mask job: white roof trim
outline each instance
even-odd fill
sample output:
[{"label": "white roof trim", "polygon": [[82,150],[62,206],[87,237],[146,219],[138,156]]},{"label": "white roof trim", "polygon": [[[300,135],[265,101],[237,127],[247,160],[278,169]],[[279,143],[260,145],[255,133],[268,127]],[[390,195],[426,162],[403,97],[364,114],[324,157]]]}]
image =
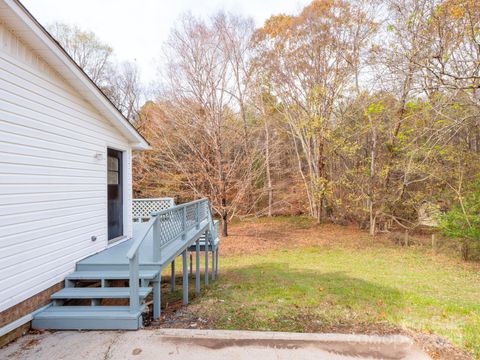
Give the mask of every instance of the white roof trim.
[{"label": "white roof trim", "polygon": [[38,22],[26,9],[18,0],[0,0],[0,18],[4,23],[12,28],[19,37],[35,51],[39,53],[46,62],[51,66],[63,77],[90,103],[104,116],[129,140],[133,149],[140,150],[144,150],[149,148],[149,144],[111,102],[65,51]]}]

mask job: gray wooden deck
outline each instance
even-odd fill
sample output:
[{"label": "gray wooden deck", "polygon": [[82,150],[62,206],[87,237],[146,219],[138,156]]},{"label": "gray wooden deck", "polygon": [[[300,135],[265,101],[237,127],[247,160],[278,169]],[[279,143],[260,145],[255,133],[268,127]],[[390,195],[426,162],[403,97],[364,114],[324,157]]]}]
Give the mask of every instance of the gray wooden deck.
[{"label": "gray wooden deck", "polygon": [[[218,264],[218,223],[212,218],[208,199],[202,199],[176,206],[170,201],[167,208],[151,214],[152,206],[162,205],[162,199],[152,199],[154,204],[142,199],[137,213],[138,221],[133,223],[133,237],[77,262],[75,271],[65,278],[65,288],[51,295],[52,306],[34,315],[33,327],[44,329],[137,329],[143,325],[143,316],[147,309],[145,301],[147,296],[152,295],[152,315],[154,319],[159,319],[161,310],[161,272],[166,266],[171,266],[171,290],[175,291],[175,258],[182,256],[182,290],[183,304],[188,304],[188,256],[190,252],[190,274],[193,274],[192,257],[193,252],[196,258],[195,283],[195,293],[200,295],[200,253],[203,244],[204,262],[204,284],[208,286],[209,276],[209,257],[211,261],[211,278],[215,281]],[[128,299],[128,306],[111,306],[105,299]],[[112,280],[126,280],[120,287]],[[91,306],[84,306],[89,301]]]},{"label": "gray wooden deck", "polygon": [[[153,261],[153,239],[152,232],[148,233],[146,238],[140,247],[139,252],[139,265],[155,266],[159,266],[159,270],[167,266],[186,249],[192,245],[204,233],[208,226],[208,221],[204,220],[200,225],[199,229],[192,229],[186,237],[187,240],[178,239],[169,243],[162,251],[160,261]],[[99,252],[78,262],[77,267],[84,268],[88,266],[103,265],[123,265],[128,266],[129,262],[126,254],[137,237],[142,235],[148,223],[137,222],[133,224],[133,238]]]}]

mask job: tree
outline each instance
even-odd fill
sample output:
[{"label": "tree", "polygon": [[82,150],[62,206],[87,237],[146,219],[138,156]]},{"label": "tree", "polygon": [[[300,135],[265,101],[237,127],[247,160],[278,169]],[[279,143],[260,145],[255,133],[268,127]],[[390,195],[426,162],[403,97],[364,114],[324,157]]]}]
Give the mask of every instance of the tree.
[{"label": "tree", "polygon": [[352,14],[353,7],[347,2],[316,0],[309,5],[297,16],[272,16],[256,34],[257,61],[265,68],[264,73],[268,74],[273,93],[281,103],[281,108],[297,157],[298,169],[304,182],[310,213],[319,223],[325,215],[331,189],[331,181],[328,160],[332,154],[332,143],[331,132],[335,108],[339,100],[345,93],[353,78],[358,78],[357,58],[364,41],[358,40],[364,38],[355,35],[368,33],[368,28],[372,26],[362,11],[357,10]]},{"label": "tree", "polygon": [[112,68],[110,78],[109,76],[108,84],[102,88],[105,93],[113,103],[122,113],[126,118],[133,122],[138,118],[138,113],[140,106],[140,102],[144,99],[145,91],[140,79],[140,73],[136,63],[126,61]]},{"label": "tree", "polygon": [[162,100],[162,108],[168,118],[161,130],[163,138],[162,158],[184,176],[187,185],[196,197],[208,196],[212,201],[214,210],[222,219],[222,226],[224,237],[228,234],[227,224],[229,216],[233,216],[243,200],[252,181],[252,157],[254,153],[250,148],[244,89],[245,72],[244,47],[250,35],[248,30],[236,31],[238,28],[247,29],[252,20],[233,17],[220,13],[206,21],[187,15],[182,18],[177,28],[173,29],[165,49],[167,69],[163,79]]},{"label": "tree", "polygon": [[125,62],[117,65],[113,60],[113,48],[109,45],[101,41],[93,32],[89,31],[83,30],[77,26],[60,23],[54,23],[48,27],[51,34],[60,44],[78,65],[104,93],[127,119],[133,122],[137,115],[140,103],[144,96],[144,89],[141,84],[138,67],[134,62]]},{"label": "tree", "polygon": [[112,64],[113,48],[99,39],[93,32],[84,30],[77,26],[58,22],[48,26],[48,30],[78,65],[99,87],[105,86],[109,83],[108,79],[112,70]]},{"label": "tree", "polygon": [[480,19],[478,2],[467,0],[390,0],[386,2],[359,0],[315,0],[296,15],[274,15],[254,31],[251,20],[221,13],[204,20],[187,14],[173,30],[165,49],[166,66],[158,99],[142,110],[138,123],[154,145],[154,152],[139,156],[138,181],[142,193],[174,192],[182,199],[209,196],[227,234],[227,220],[236,215],[308,214],[320,221],[358,224],[373,234],[398,228],[412,231],[420,225],[418,213],[423,203],[431,203],[451,207],[465,196],[480,172],[480,136],[478,92],[478,59]]}]

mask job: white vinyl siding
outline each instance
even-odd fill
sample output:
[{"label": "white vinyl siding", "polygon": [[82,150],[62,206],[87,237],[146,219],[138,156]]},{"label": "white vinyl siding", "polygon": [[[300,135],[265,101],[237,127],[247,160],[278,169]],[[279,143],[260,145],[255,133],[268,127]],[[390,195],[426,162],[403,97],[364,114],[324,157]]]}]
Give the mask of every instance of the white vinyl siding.
[{"label": "white vinyl siding", "polygon": [[[64,276],[73,270],[76,261],[107,247],[107,196],[106,174],[107,146],[124,152],[125,163],[124,180],[125,186],[124,227],[126,236],[131,237],[131,154],[130,145],[123,135],[84,100],[52,69],[0,23],[0,312],[30,297],[62,280]],[[95,158],[98,153],[104,154],[102,159]],[[90,241],[92,236],[98,237],[95,242]]]}]

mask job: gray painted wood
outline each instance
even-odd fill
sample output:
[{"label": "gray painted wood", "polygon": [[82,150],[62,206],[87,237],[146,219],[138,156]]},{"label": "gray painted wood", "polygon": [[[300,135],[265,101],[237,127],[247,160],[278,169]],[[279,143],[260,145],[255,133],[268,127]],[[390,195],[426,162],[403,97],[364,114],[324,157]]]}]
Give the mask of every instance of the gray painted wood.
[{"label": "gray painted wood", "polygon": [[187,305],[188,303],[188,271],[187,254],[187,250],[186,250],[182,253],[183,277],[182,287],[183,293],[183,305]]},{"label": "gray painted wood", "polygon": [[[152,232],[148,233],[143,243],[139,248],[139,262],[140,266],[145,265],[159,265],[163,268],[167,266],[178,256],[182,253],[184,249],[195,243],[196,239],[200,238],[208,227],[208,223],[205,219],[200,225],[200,229],[192,229],[187,233],[190,240],[184,241],[180,239],[173,241],[162,249],[162,255],[160,261],[154,261],[152,254],[152,245],[153,247]],[[141,236],[146,227],[146,223],[134,223],[133,238],[125,241],[119,244],[106,249],[98,253],[81,260],[77,264],[77,270],[85,270],[89,268],[84,265],[128,265],[128,260],[126,255],[136,237]],[[116,271],[115,266],[111,270]]]},{"label": "gray painted wood", "polygon": [[[127,280],[131,277],[128,271],[75,271],[66,277],[67,280],[101,280],[103,279],[108,280]],[[140,270],[139,275],[139,279],[147,279],[151,280],[155,278],[158,274],[158,270]]]},{"label": "gray painted wood", "polygon": [[216,268],[216,279],[218,278],[218,274],[219,258],[219,247],[217,247],[216,252],[216,257],[215,261],[216,263],[215,270]]},{"label": "gray painted wood", "polygon": [[161,312],[161,274],[159,273],[157,278],[154,280],[153,293],[153,319],[156,320],[160,318]]},{"label": "gray painted wood", "polygon": [[198,295],[200,294],[200,242],[198,239],[195,244],[196,262],[196,271],[195,276],[196,280],[195,284],[195,294]]},{"label": "gray painted wood", "polygon": [[58,329],[62,330],[101,329],[107,330],[116,329],[134,330],[139,328],[142,323],[142,317],[143,307],[136,313],[131,313],[129,307],[125,306],[121,307],[115,306],[60,306],[55,308],[50,307],[36,315],[32,322],[32,327],[38,329]]},{"label": "gray painted wood", "polygon": [[193,274],[193,256],[191,251],[189,251],[189,255],[190,269],[190,276],[194,275]]},{"label": "gray painted wood", "polygon": [[139,309],[140,305],[139,296],[140,290],[138,286],[139,278],[139,254],[134,254],[133,258],[129,259],[129,270],[130,274],[129,285],[129,291],[130,313],[137,313]]},{"label": "gray painted wood", "polygon": [[[205,286],[208,286],[209,276],[208,271],[209,273],[208,266],[208,260],[209,256],[208,255],[209,251],[207,250],[203,253],[205,254],[205,265],[204,276],[204,280]],[[207,248],[208,250],[208,242],[206,242],[207,246]],[[206,238],[207,239],[208,239],[207,235]]]},{"label": "gray painted wood", "polygon": [[174,259],[171,263],[171,276],[170,280],[171,286],[171,292],[174,292],[175,290],[175,261]]},{"label": "gray painted wood", "polygon": [[160,223],[159,221],[155,222],[155,223],[152,228],[153,244],[153,260],[156,261],[160,261],[161,259],[161,241],[160,243],[161,236],[159,228]]},{"label": "gray painted wood", "polygon": [[[51,297],[58,304],[42,316],[38,317],[35,323],[38,328],[69,329],[136,329],[143,325],[142,314],[145,306],[140,303],[152,289],[144,286],[152,282],[153,288],[153,318],[158,319],[161,313],[161,271],[168,266],[172,266],[171,287],[175,290],[175,258],[181,255],[183,259],[183,277],[182,292],[184,304],[188,304],[188,251],[195,251],[196,261],[195,293],[200,294],[200,250],[205,252],[205,286],[209,283],[209,261],[211,257],[212,281],[216,276],[218,269],[218,254],[219,242],[216,236],[218,223],[213,223],[210,215],[205,216],[205,209],[199,205],[205,203],[205,199],[191,203],[195,205],[187,213],[186,206],[182,208],[181,216],[182,236],[166,241],[160,239],[161,252],[156,254],[153,248],[160,242],[153,242],[154,235],[163,234],[165,230],[154,230],[156,222],[151,219],[146,223],[139,222],[134,224],[134,238],[102,251],[78,262],[75,271],[66,280],[68,287]],[[101,298],[130,298],[130,306],[121,308],[117,307],[98,306]],[[88,307],[77,306],[73,308],[63,305],[63,300],[71,298],[89,299],[93,305]],[[102,288],[75,288],[75,282],[83,280],[101,281]],[[108,288],[107,284],[109,280],[128,280],[130,288]],[[173,217],[163,215],[162,221],[171,221]],[[193,259],[190,255],[190,275],[193,271]],[[143,287],[138,287],[141,281]],[[119,316],[114,318],[113,313]]]},{"label": "gray painted wood", "polygon": [[215,265],[215,249],[212,245],[211,249],[211,253],[212,257],[211,256],[212,262],[211,260],[212,268],[212,281],[216,280],[215,279],[215,270],[216,272]]},{"label": "gray painted wood", "polygon": [[[128,298],[130,295],[130,288],[116,287],[105,288],[97,287],[77,287],[73,288],[64,288],[53,294],[51,296],[52,299],[99,299]],[[143,288],[139,288],[138,298],[144,298],[153,290],[149,287]]]}]

